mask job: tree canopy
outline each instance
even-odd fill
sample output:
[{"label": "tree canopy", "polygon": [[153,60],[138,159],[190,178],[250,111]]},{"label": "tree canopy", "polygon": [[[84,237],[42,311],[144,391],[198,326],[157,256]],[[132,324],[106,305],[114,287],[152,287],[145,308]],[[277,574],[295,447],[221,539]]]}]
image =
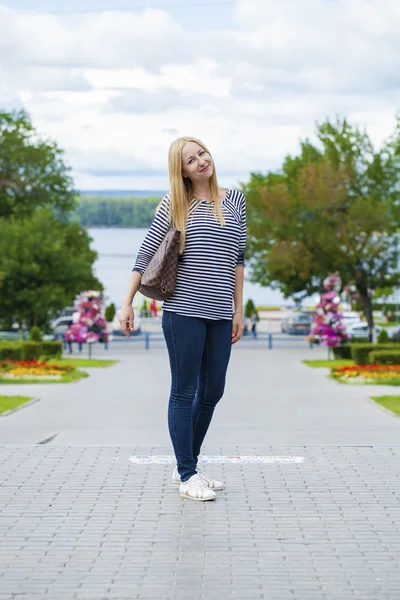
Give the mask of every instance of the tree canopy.
[{"label": "tree canopy", "polygon": [[77,222],[71,222],[71,215],[76,203],[72,180],[68,173],[69,169],[63,162],[63,153],[54,142],[42,139],[36,131],[25,111],[7,113],[3,111],[0,115],[0,327],[10,328],[14,321],[29,328],[33,325],[45,327],[55,312],[70,304],[77,293],[88,288],[104,289],[102,285],[93,274],[92,270],[97,254],[90,247],[90,239],[86,231]]},{"label": "tree canopy", "polygon": [[280,289],[285,296],[303,297],[322,290],[322,283],[328,273],[338,273],[344,284],[354,282],[360,295],[368,322],[372,324],[371,300],[367,290],[394,286],[398,281],[398,258],[400,211],[400,189],[399,185],[400,163],[400,120],[391,136],[385,141],[380,149],[375,150],[367,133],[343,120],[338,119],[334,122],[327,121],[317,126],[317,145],[307,140],[303,142],[298,157],[286,156],[280,172],[252,173],[249,182],[242,187],[247,198],[248,212],[248,251],[253,281]]},{"label": "tree canopy", "polygon": [[64,164],[62,151],[55,142],[40,137],[32,124],[29,116],[25,110],[10,112],[0,111],[0,217],[8,218],[12,216],[23,218],[32,214],[39,207],[51,207],[61,218],[74,208],[76,193],[73,188],[73,181],[69,174],[70,169]]},{"label": "tree canopy", "polygon": [[50,318],[59,310],[70,304],[79,292],[86,289],[103,289],[102,285],[92,273],[92,267],[97,255],[89,246],[90,239],[86,231],[76,223],[66,223],[59,220],[51,213],[50,209],[38,209],[32,217],[21,220],[13,218],[8,220],[0,219],[0,271],[2,275],[0,286],[0,313],[3,326],[10,327],[14,319],[28,327],[35,325],[46,327]]},{"label": "tree canopy", "polygon": [[102,197],[80,196],[75,213],[82,226],[87,227],[150,227],[157,207],[162,197],[137,198],[139,197],[120,197],[110,198]]}]

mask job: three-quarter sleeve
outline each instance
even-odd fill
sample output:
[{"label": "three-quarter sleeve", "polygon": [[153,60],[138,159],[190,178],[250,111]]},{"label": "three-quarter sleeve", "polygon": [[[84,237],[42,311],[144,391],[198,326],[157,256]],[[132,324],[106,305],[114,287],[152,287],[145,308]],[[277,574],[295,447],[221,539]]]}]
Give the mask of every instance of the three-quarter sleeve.
[{"label": "three-quarter sleeve", "polygon": [[171,226],[171,202],[169,194],[166,194],[162,200],[159,208],[148,231],[141,245],[132,271],[137,271],[143,274],[154,255],[160,246],[164,238]]},{"label": "three-quarter sleeve", "polygon": [[244,259],[246,243],[246,201],[245,196],[241,193],[240,206],[240,224],[241,226],[239,242],[237,262],[236,265],[239,266],[245,266],[245,259]]}]

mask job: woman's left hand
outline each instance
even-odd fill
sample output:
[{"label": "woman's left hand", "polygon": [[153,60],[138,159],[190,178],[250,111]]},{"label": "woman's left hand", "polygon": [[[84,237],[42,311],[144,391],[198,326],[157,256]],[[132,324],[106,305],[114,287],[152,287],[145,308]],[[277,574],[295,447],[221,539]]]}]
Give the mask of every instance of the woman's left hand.
[{"label": "woman's left hand", "polygon": [[242,336],[244,329],[244,315],[240,313],[236,313],[233,315],[232,324],[232,338],[231,343],[233,344],[240,340]]}]

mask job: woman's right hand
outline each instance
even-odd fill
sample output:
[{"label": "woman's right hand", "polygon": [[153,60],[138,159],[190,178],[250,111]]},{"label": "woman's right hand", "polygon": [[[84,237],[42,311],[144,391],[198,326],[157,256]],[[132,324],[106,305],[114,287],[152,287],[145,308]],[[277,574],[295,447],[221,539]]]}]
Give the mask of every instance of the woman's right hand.
[{"label": "woman's right hand", "polygon": [[129,338],[129,332],[134,330],[134,314],[133,309],[131,305],[127,306],[123,306],[120,311],[118,317],[119,323],[120,321],[121,328],[125,336]]}]

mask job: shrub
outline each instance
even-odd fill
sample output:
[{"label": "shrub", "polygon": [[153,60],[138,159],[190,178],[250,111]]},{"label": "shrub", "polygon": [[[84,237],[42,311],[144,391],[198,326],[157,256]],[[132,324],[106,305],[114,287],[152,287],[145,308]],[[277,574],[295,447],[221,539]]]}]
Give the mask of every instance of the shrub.
[{"label": "shrub", "polygon": [[380,350],[376,351],[370,352],[369,357],[371,364],[388,365],[400,365],[400,350]]},{"label": "shrub", "polygon": [[381,350],[397,350],[396,346],[392,344],[385,344],[363,343],[359,343],[351,345],[351,356],[355,363],[360,365],[365,364],[370,364],[369,356],[370,352]]},{"label": "shrub", "polygon": [[62,342],[54,342],[46,341],[41,343],[32,341],[0,341],[0,360],[4,360],[8,359],[12,360],[23,361],[36,359],[37,361],[42,355],[45,359],[52,358],[60,358],[62,354],[62,350],[63,346]]},{"label": "shrub", "polygon": [[112,322],[115,316],[116,312],[116,308],[114,303],[112,303],[106,307],[105,312],[105,317],[107,322]]},{"label": "shrub", "polygon": [[8,359],[13,360],[22,360],[22,355],[23,341],[0,341],[0,360],[4,360]]},{"label": "shrub", "polygon": [[379,334],[377,338],[377,343],[381,344],[384,343],[388,343],[389,341],[389,337],[387,331],[384,329],[382,329]]},{"label": "shrub", "polygon": [[37,360],[39,359],[42,353],[42,347],[41,343],[37,342],[25,341],[27,342],[23,342],[22,349],[22,359],[23,361],[36,359]]},{"label": "shrub", "polygon": [[333,348],[333,353],[335,358],[338,359],[350,359],[352,358],[351,351],[351,345],[349,344],[345,344],[340,346],[336,347]]},{"label": "shrub", "polygon": [[63,345],[61,341],[45,341],[41,343],[42,350],[42,354],[46,359],[51,358],[60,358],[62,354]]},{"label": "shrub", "polygon": [[29,337],[30,341],[36,342],[40,342],[42,341],[42,337],[41,332],[39,327],[35,326],[30,329],[30,333]]},{"label": "shrub", "polygon": [[250,318],[255,310],[255,306],[253,301],[252,299],[248,299],[245,305],[244,310],[244,316],[248,318]]}]

